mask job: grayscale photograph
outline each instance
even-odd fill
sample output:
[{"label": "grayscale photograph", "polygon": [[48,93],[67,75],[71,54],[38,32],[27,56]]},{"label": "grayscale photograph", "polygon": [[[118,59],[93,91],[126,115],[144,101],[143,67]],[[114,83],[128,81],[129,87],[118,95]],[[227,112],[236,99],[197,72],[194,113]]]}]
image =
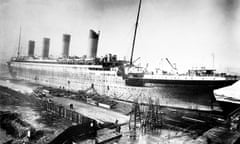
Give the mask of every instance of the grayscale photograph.
[{"label": "grayscale photograph", "polygon": [[240,0],[0,0],[0,144],[7,144],[236,144],[240,143]]}]

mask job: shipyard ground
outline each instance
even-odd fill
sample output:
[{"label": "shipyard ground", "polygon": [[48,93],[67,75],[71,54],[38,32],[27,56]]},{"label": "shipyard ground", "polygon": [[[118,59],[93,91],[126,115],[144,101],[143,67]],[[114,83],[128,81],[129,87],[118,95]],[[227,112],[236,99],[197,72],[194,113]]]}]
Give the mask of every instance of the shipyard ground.
[{"label": "shipyard ground", "polygon": [[[31,142],[34,143],[47,143],[52,139],[62,132],[63,130],[72,125],[71,121],[66,120],[50,114],[40,108],[38,102],[34,99],[33,99],[26,95],[18,92],[13,91],[10,89],[2,87],[0,87],[0,108],[1,112],[5,112],[9,115],[15,114],[19,114],[18,119],[20,119],[26,122],[31,125],[31,128],[43,131],[44,135],[37,141]],[[9,131],[1,128],[0,130],[1,132],[0,139],[0,143],[2,143],[13,140],[17,143],[22,143],[23,138],[19,138],[14,136],[14,135],[9,134]],[[7,117],[2,117],[3,121],[5,118],[7,121]]]},{"label": "shipyard ground", "polygon": [[[133,137],[133,132],[128,130],[128,125],[122,126],[121,131],[123,136],[116,142],[121,143],[176,143],[174,144],[181,143],[232,143],[237,142],[237,140],[240,135],[237,131],[231,131],[226,128],[225,121],[224,117],[218,114],[214,113],[203,112],[180,109],[166,108],[162,108],[164,122],[165,126],[160,129],[157,129],[153,131],[146,130],[146,131],[140,128],[137,128],[137,133],[136,137]],[[0,103],[1,111],[9,111],[9,113],[16,113],[20,114],[20,118],[30,124],[34,129],[43,131],[44,135],[40,138],[30,143],[47,143],[49,142],[66,129],[72,125],[72,122],[47,112],[39,107],[38,103],[35,99],[30,97],[25,93],[31,92],[28,86],[17,80],[16,83],[20,83],[21,87],[17,89],[17,86],[5,79],[4,79],[2,84],[11,83],[9,84],[15,91],[8,88],[0,87]],[[12,140],[17,143],[17,142],[21,143],[21,139],[17,139],[13,136],[6,133],[6,130],[0,128],[0,143],[4,143]],[[31,88],[36,86],[29,85]],[[16,92],[19,91],[22,93]]]}]

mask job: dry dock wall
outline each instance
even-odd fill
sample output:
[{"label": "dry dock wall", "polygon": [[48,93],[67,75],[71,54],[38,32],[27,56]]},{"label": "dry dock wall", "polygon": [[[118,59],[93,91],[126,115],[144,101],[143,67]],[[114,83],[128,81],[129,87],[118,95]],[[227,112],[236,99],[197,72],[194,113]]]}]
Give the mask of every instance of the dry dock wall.
[{"label": "dry dock wall", "polygon": [[42,101],[42,106],[43,104],[44,109],[57,115],[61,117],[76,123],[76,124],[80,124],[87,123],[91,121],[91,119],[84,116],[80,114],[69,108],[68,110],[67,108],[60,105],[58,105],[52,102],[46,101]]}]

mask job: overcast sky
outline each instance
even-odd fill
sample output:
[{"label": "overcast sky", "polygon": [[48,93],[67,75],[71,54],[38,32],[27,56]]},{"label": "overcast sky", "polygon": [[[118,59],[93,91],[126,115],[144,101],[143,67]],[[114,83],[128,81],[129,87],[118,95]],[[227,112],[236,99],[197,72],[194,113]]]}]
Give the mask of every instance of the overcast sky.
[{"label": "overcast sky", "polygon": [[[213,53],[214,55],[214,64],[215,68],[222,70],[231,68],[236,71],[240,66],[240,4],[238,0],[143,0],[134,56],[134,59],[141,57],[140,61],[144,66],[147,62],[151,65],[159,65],[161,58],[167,57],[181,69],[190,68],[194,66],[206,66],[211,67],[213,64]],[[19,30],[22,26],[21,55],[27,55],[28,40],[36,40],[36,46],[35,55],[41,55],[42,49],[43,37],[50,37],[50,55],[56,56],[60,56],[62,48],[62,35],[66,33],[71,35],[70,50],[70,55],[82,56],[86,53],[88,46],[88,33],[90,28],[101,32],[99,41],[98,56],[102,56],[108,53],[116,54],[121,58],[130,56],[132,40],[138,4],[139,0],[0,0],[0,56],[2,61],[9,59],[17,53]]]}]

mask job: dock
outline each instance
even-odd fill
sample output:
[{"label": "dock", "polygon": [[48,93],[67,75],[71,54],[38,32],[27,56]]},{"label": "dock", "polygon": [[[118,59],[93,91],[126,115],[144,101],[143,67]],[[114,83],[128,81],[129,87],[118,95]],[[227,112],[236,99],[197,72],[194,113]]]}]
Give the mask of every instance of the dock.
[{"label": "dock", "polygon": [[109,129],[105,128],[106,129],[102,129],[97,131],[96,143],[100,144],[105,143],[114,139],[120,138],[122,135],[121,133],[117,132],[114,130]]},{"label": "dock", "polygon": [[[126,124],[129,120],[129,117],[125,115],[111,110],[106,108],[103,108],[86,103],[83,102],[61,97],[50,97],[52,98],[42,99],[41,102],[47,111],[54,113],[63,118],[67,119],[71,121],[75,124],[64,131],[53,140],[52,140],[51,144],[60,143],[64,143],[68,141],[82,142],[92,140],[99,144],[111,141],[119,138],[123,135],[113,127]],[[104,125],[97,125],[102,124]]]},{"label": "dock", "polygon": [[71,110],[80,114],[91,119],[93,119],[101,123],[115,123],[117,119],[119,125],[127,124],[129,120],[129,116],[123,114],[107,109],[91,105],[83,102],[70,99],[61,97],[54,97],[50,99],[52,100],[51,101],[57,105],[61,106],[65,108],[70,109],[70,105],[72,106],[71,109]]}]

